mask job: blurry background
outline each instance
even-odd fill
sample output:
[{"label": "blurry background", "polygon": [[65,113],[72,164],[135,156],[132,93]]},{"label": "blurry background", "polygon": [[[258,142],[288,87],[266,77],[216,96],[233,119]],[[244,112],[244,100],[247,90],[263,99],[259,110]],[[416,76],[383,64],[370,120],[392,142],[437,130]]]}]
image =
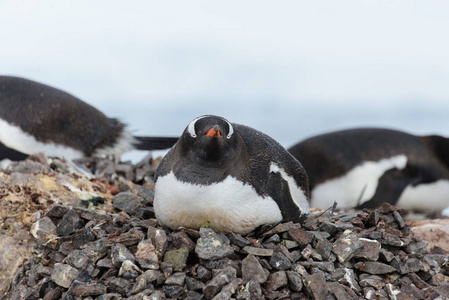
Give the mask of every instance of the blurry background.
[{"label": "blurry background", "polygon": [[[117,1],[113,0],[79,1],[42,0],[36,1],[0,1],[0,74],[29,78],[69,92],[101,110],[109,116],[121,118],[137,135],[179,135],[192,119],[203,114],[218,114],[233,122],[246,124],[265,132],[287,147],[307,137],[325,132],[353,127],[370,126],[394,128],[417,134],[435,133],[449,136],[449,17],[449,2],[441,1],[220,1]],[[144,154],[130,153],[123,159],[136,159]]]}]

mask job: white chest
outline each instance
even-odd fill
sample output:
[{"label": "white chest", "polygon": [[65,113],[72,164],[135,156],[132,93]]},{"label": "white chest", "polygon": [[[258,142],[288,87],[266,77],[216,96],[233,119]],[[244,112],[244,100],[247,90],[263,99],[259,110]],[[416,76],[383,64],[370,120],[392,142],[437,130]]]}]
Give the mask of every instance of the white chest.
[{"label": "white chest", "polygon": [[282,215],[276,202],[270,197],[258,195],[253,187],[243,183],[230,176],[221,182],[208,185],[196,185],[179,181],[172,172],[166,175],[158,178],[155,188],[154,210],[157,218],[161,223],[173,228],[183,227],[194,228],[199,228],[204,222],[209,221],[213,229],[225,232],[231,232],[246,233],[263,224],[273,224],[282,221]]}]

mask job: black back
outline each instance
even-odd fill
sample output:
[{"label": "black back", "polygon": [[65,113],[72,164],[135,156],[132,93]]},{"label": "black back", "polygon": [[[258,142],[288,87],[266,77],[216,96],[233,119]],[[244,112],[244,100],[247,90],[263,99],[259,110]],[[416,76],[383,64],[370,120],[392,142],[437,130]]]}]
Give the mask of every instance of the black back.
[{"label": "black back", "polygon": [[109,147],[114,145],[117,138],[123,130],[124,126],[119,120],[107,117],[101,112],[95,108],[75,97],[58,89],[33,81],[22,78],[6,76],[0,76],[0,118],[19,127],[24,131],[32,135],[40,142],[51,142],[68,146],[81,151],[87,156],[92,155],[97,148]]},{"label": "black back", "polygon": [[[301,164],[278,143],[266,134],[246,126],[232,123],[234,133],[229,140],[225,136],[229,134],[229,126],[223,118],[215,116],[208,116],[207,118],[201,119],[196,123],[195,129],[198,134],[198,138],[192,138],[186,128],[177,144],[168,153],[161,162],[155,176],[155,182],[159,176],[167,175],[172,169],[177,179],[185,182],[204,185],[222,181],[229,175],[247,184],[251,184],[256,190],[259,195],[269,195],[277,202],[285,219],[297,221],[301,214],[289,196],[287,182],[277,173],[270,173],[270,164],[274,162],[292,176],[307,198],[309,194],[307,176]],[[201,141],[206,131],[217,123],[224,138],[211,141],[206,140]]]}]

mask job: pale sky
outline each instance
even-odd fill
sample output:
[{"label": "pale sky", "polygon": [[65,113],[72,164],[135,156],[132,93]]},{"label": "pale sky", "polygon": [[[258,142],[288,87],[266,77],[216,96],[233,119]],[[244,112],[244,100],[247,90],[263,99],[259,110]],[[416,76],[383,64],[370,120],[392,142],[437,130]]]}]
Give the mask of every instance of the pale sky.
[{"label": "pale sky", "polygon": [[267,133],[288,147],[304,138],[318,133],[350,127],[369,126],[392,127],[418,134],[437,133],[449,135],[449,19],[449,1],[168,1],[47,1],[0,1],[0,74],[26,77],[62,89],[97,107],[109,116],[117,117],[128,123],[130,128],[140,135],[178,135],[194,117],[208,113],[221,115],[234,122],[247,124]]}]

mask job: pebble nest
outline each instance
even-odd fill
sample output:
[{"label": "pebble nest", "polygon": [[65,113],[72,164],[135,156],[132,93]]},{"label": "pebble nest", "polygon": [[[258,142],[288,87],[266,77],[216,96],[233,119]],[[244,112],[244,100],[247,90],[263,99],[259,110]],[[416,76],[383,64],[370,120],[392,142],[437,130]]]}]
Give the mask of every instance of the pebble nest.
[{"label": "pebble nest", "polygon": [[40,207],[28,231],[33,237],[32,255],[24,260],[13,280],[6,299],[187,299],[412,299],[449,299],[449,254],[439,247],[429,248],[427,243],[417,239],[403,220],[404,210],[386,204],[377,210],[352,212],[317,212],[309,214],[303,224],[284,223],[245,235],[217,233],[210,228],[172,230],[160,226],[155,218],[152,204],[154,196],[152,178],[158,162],[149,156],[136,165],[128,163],[116,165],[107,159],[79,161],[76,165],[43,157],[33,157],[21,163],[12,162],[2,163],[2,170],[8,174],[44,174],[85,178],[92,182],[103,182],[111,197],[81,197],[77,193],[71,205],[63,205],[53,198],[49,207]]}]

